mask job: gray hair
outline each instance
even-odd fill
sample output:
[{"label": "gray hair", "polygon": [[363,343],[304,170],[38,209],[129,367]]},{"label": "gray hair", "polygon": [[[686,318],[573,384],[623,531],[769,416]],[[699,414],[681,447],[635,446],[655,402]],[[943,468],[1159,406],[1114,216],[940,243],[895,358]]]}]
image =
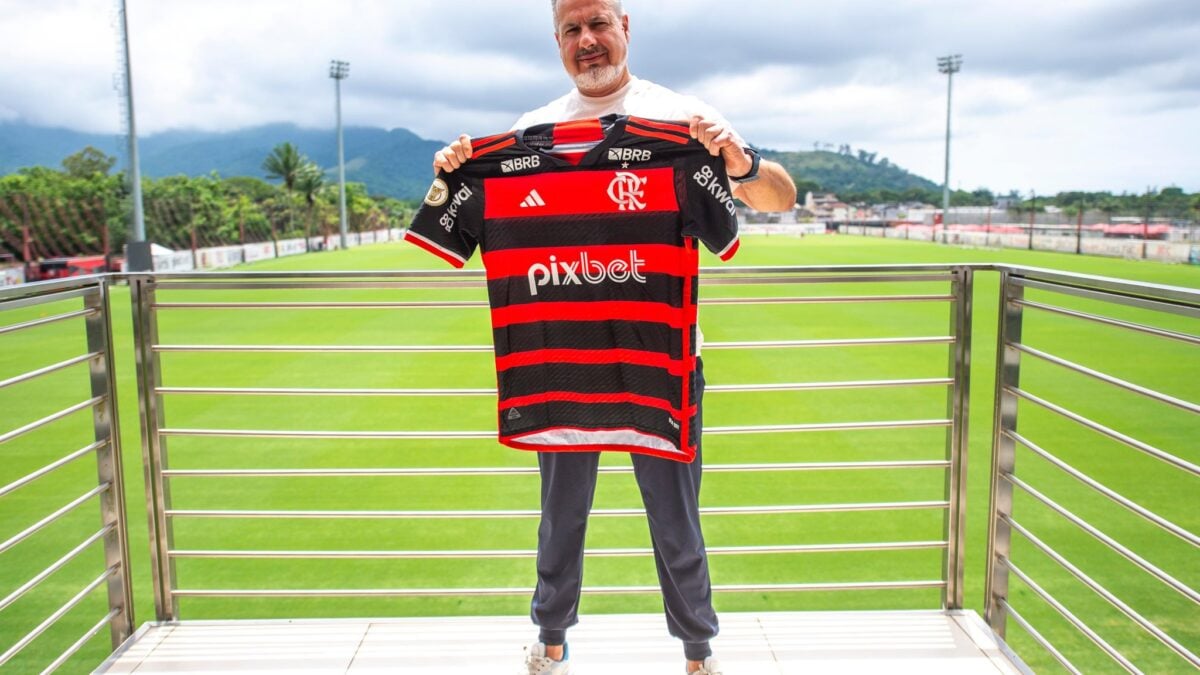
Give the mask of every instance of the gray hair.
[{"label": "gray hair", "polygon": [[[625,15],[622,0],[604,0],[611,10],[616,14],[618,18]],[[557,31],[558,26],[557,13],[557,8],[560,0],[550,0],[550,3],[552,11],[552,19],[554,23],[555,30]]]}]

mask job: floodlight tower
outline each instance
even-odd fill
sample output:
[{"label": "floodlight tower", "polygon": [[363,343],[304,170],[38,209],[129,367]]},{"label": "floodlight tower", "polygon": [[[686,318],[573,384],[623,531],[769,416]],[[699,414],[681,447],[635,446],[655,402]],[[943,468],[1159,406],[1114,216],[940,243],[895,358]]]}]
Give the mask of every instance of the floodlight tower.
[{"label": "floodlight tower", "polygon": [[340,235],[340,245],[342,249],[348,248],[344,158],[344,150],[341,109],[340,84],[342,80],[348,78],[350,65],[348,61],[331,60],[330,65],[329,76],[335,80],[336,112],[336,118],[338,153],[339,193]]},{"label": "floodlight tower", "polygon": [[130,248],[126,257],[129,271],[143,271],[151,269],[152,263],[149,246],[146,242],[142,189],[136,126],[135,121],[128,24],[125,0],[119,0],[117,7],[118,16],[119,52],[118,56],[122,69],[118,86],[122,94],[121,102],[128,152],[128,177],[132,203],[131,226],[128,241]]},{"label": "floodlight tower", "polygon": [[947,75],[947,104],[946,127],[945,156],[945,167],[943,193],[943,228],[948,226],[948,216],[950,201],[950,154],[951,132],[951,99],[953,74],[960,71],[962,62],[962,54],[955,54],[937,58],[939,72]]}]

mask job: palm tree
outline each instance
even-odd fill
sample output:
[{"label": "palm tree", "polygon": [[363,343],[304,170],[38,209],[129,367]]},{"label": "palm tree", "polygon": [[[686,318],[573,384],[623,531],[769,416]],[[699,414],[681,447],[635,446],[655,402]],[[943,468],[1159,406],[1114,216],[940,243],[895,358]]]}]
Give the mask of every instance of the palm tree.
[{"label": "palm tree", "polygon": [[316,195],[324,185],[325,179],[323,171],[313,162],[305,160],[297,172],[294,188],[304,197],[308,212],[305,223],[305,229],[306,249],[308,239],[311,235],[312,224]]},{"label": "palm tree", "polygon": [[281,180],[286,191],[291,192],[295,189],[297,180],[301,169],[308,160],[299,153],[298,149],[288,141],[275,146],[263,162],[262,167],[269,177]]}]

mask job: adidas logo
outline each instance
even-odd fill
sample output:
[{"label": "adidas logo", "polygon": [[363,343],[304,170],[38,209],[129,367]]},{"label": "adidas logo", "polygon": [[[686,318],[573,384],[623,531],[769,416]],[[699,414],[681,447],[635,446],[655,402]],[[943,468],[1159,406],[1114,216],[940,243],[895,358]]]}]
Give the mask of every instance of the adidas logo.
[{"label": "adidas logo", "polygon": [[511,421],[516,420],[521,418],[521,414],[519,412],[516,408],[511,408],[507,414],[507,420]]},{"label": "adidas logo", "polygon": [[520,208],[532,208],[545,206],[546,204],[536,189],[533,189],[520,204]]}]

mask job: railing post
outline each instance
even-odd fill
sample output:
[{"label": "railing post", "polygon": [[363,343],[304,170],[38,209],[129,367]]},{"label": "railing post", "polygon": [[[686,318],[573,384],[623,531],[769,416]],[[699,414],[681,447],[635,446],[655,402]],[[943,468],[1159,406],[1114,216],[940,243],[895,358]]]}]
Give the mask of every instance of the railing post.
[{"label": "railing post", "polygon": [[1010,557],[1011,529],[1006,520],[1012,516],[1013,502],[1013,485],[1003,477],[1012,474],[1015,467],[1015,441],[1005,432],[1015,432],[1017,423],[1018,398],[1010,389],[1019,386],[1020,352],[1013,345],[1020,343],[1022,331],[1022,307],[1015,302],[1023,299],[1024,287],[1012,284],[1009,270],[1000,270],[1000,303],[996,365],[997,363],[993,431],[987,575],[986,579],[985,618],[994,632],[1002,638],[1006,635],[1007,612],[1004,608],[1009,592],[1007,561]]},{"label": "railing post", "polygon": [[101,444],[96,453],[98,478],[100,484],[110,483],[111,488],[100,495],[102,526],[111,528],[103,538],[106,569],[116,567],[119,571],[107,580],[109,611],[117,610],[110,625],[111,642],[114,650],[132,635],[135,623],[127,532],[125,498],[113,359],[109,283],[106,277],[100,281],[95,291],[84,295],[84,307],[97,311],[85,319],[88,352],[102,354],[88,363],[92,397],[103,397],[103,403],[93,406],[94,439]]},{"label": "railing post", "polygon": [[132,275],[130,279],[131,299],[134,327],[134,342],[138,382],[138,393],[150,544],[152,579],[155,601],[156,617],[157,621],[170,621],[179,619],[178,602],[173,593],[176,586],[175,564],[168,552],[173,546],[173,529],[165,514],[170,504],[169,487],[162,474],[167,460],[165,443],[158,431],[165,425],[161,399],[157,391],[162,382],[159,355],[153,350],[158,341],[157,315],[154,307],[156,291],[154,278],[150,275]]},{"label": "railing post", "polygon": [[941,603],[944,609],[961,609],[963,604],[964,550],[966,522],[967,457],[973,302],[973,268],[960,266],[953,269],[952,293],[953,297],[950,313],[950,330],[955,339],[950,349],[949,370],[953,379],[953,384],[947,395],[947,416],[952,422],[946,436],[946,455],[950,465],[946,473],[945,498],[950,504],[945,516],[944,532],[948,543],[943,560],[945,586]]}]

